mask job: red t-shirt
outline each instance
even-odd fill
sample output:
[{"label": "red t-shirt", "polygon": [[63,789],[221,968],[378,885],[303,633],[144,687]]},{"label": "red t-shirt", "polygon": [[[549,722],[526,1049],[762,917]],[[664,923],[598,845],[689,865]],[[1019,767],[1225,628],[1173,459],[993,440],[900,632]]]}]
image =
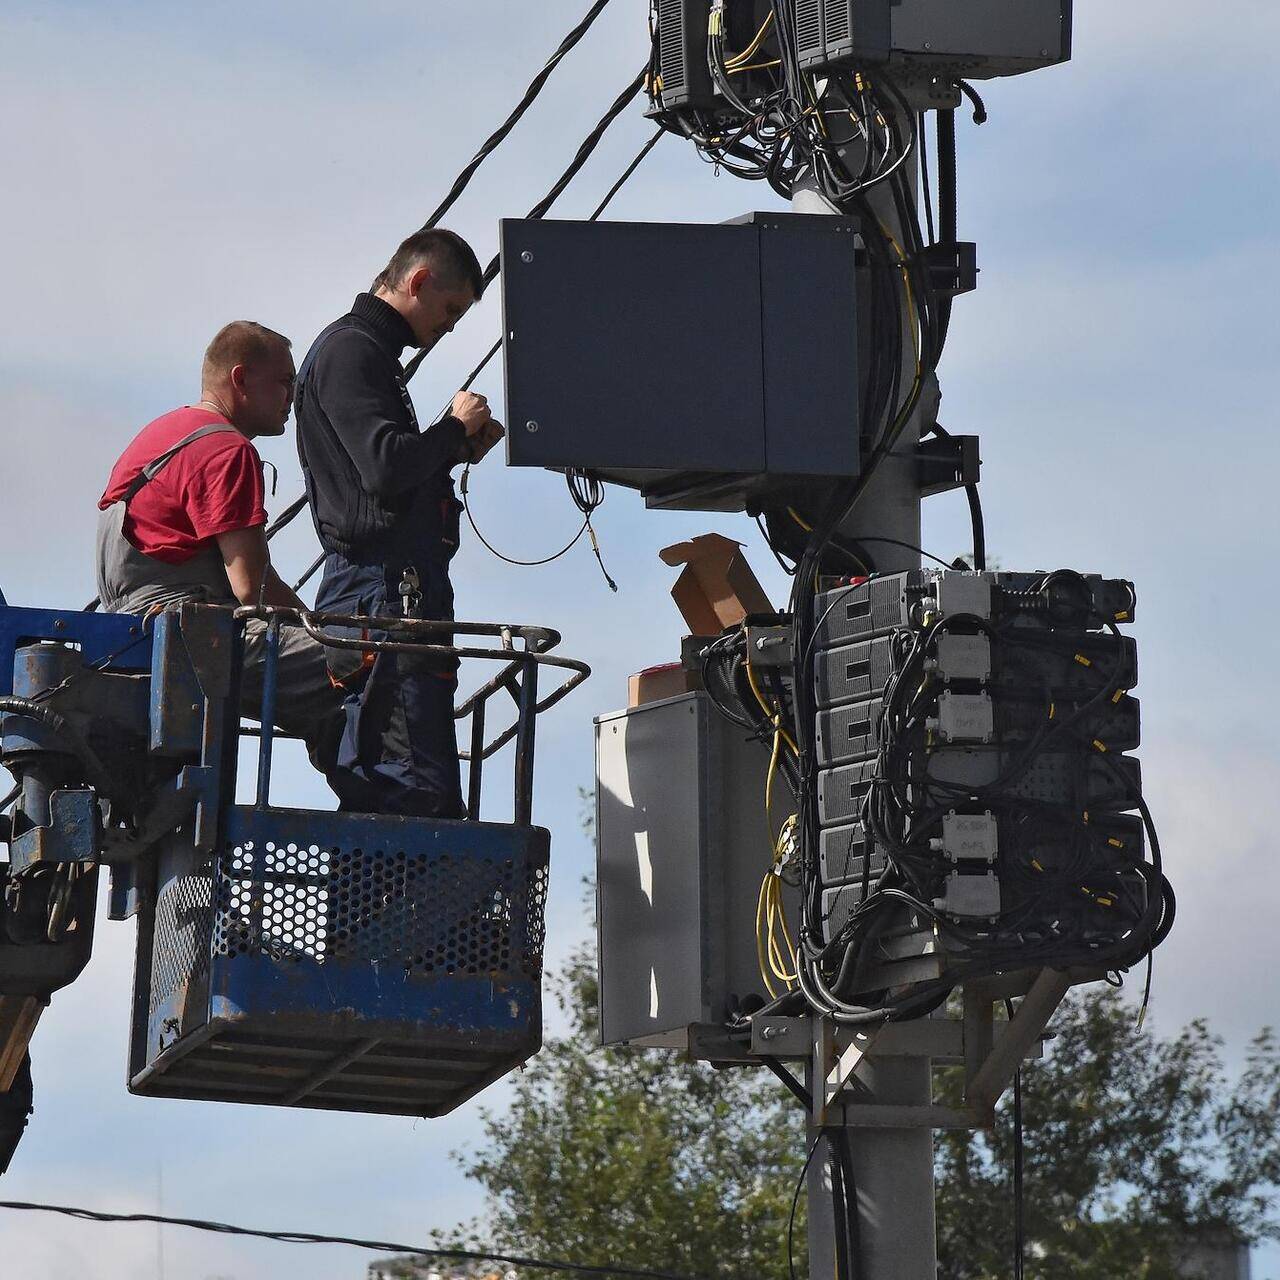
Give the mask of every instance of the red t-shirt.
[{"label": "red t-shirt", "polygon": [[[181,449],[130,501],[124,521],[124,535],[139,550],[165,563],[182,564],[209,545],[218,534],[266,524],[262,464],[254,445],[236,430],[206,436]],[[144,467],[202,426],[227,422],[221,414],[203,408],[183,407],[162,416],[143,428],[116,462],[98,508],[105,509],[120,498]]]}]

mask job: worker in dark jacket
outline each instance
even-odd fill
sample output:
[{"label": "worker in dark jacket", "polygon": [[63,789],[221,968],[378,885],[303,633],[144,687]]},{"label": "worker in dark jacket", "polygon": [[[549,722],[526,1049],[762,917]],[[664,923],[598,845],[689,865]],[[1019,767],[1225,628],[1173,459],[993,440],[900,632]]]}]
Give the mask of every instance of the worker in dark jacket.
[{"label": "worker in dark jacket", "polygon": [[[481,395],[459,391],[447,416],[421,431],[405,383],[400,359],[406,346],[429,350],[452,329],[483,292],[483,275],[474,253],[460,237],[441,229],[418,232],[402,243],[369,292],[358,295],[351,310],[320,333],[301,365],[296,396],[298,447],[311,510],[326,557],[315,606],[320,612],[452,620],[453,596],[448,569],[458,542],[458,505],[451,472],[454,465],[479,461],[504,434]],[[347,781],[343,809],[440,818],[464,817],[453,710],[457,660],[381,652],[370,664],[348,651],[332,649],[330,668],[347,693],[347,725],[338,760]]]}]

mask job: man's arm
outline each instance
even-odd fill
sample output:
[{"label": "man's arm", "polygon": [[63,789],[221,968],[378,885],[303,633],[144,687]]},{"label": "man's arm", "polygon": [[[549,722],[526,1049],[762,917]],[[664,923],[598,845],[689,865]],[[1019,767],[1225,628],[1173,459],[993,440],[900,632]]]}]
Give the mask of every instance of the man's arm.
[{"label": "man's arm", "polygon": [[415,429],[386,357],[367,339],[355,333],[337,333],[328,339],[311,375],[311,391],[358,472],[365,491],[385,499],[417,485],[434,472],[458,462],[468,430],[462,421],[450,415],[421,433]]},{"label": "man's arm", "polygon": [[217,542],[234,596],[243,605],[257,606],[260,601],[267,606],[299,609],[306,609],[304,603],[282,580],[271,564],[264,526],[254,526],[217,535]]}]

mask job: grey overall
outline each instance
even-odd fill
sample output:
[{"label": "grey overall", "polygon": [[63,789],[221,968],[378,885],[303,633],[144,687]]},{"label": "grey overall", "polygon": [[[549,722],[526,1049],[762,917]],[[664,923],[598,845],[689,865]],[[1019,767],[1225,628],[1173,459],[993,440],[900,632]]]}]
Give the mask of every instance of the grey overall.
[{"label": "grey overall", "polygon": [[[107,612],[143,614],[181,602],[237,606],[217,545],[205,548],[180,565],[168,564],[138,550],[124,534],[123,523],[129,501],[182,449],[205,436],[237,430],[230,425],[210,424],[191,433],[145,467],[119,500],[100,513],[96,543],[97,587],[102,609]],[[330,680],[324,648],[299,628],[287,626],[281,630],[275,722],[281,730],[305,740],[315,766],[330,776],[344,724],[343,694]],[[246,622],[241,710],[248,718],[259,719],[267,628],[260,620]]]}]

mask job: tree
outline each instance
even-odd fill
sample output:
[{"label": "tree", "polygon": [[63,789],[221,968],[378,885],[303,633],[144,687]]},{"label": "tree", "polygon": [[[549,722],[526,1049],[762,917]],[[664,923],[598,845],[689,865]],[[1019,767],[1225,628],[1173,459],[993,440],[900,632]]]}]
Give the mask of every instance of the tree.
[{"label": "tree", "polygon": [[[1273,1212],[1280,1171],[1280,1138],[1275,1121],[1280,1102],[1280,1047],[1269,1029],[1255,1036],[1237,1080],[1224,1069],[1220,1042],[1199,1019],[1167,1041],[1137,1027],[1132,1008],[1109,993],[1090,988],[1073,994],[1055,1016],[1048,1056],[1023,1072],[1025,1197],[1030,1275],[1048,1280],[1107,1277],[1163,1280],[1187,1275],[1178,1269],[1188,1244],[1204,1240],[1255,1242],[1280,1235]],[[942,1280],[992,1280],[1008,1275],[1012,1244],[1010,1212],[1013,1118],[1007,1098],[991,1134],[949,1130],[937,1139],[939,1242]],[[943,1087],[954,1095],[958,1084],[952,1079]]]},{"label": "tree", "polygon": [[[459,1162],[489,1193],[485,1218],[444,1240],[459,1248],[486,1242],[507,1252],[595,1263],[624,1263],[691,1275],[787,1280],[787,1222],[805,1151],[803,1115],[772,1077],[756,1070],[716,1071],[666,1051],[604,1050],[597,1046],[595,955],[588,946],[574,957],[556,988],[571,1030],[549,1044],[517,1080],[510,1112],[485,1117],[485,1144]],[[1167,1041],[1137,1027],[1132,1009],[1109,991],[1093,987],[1072,995],[1055,1017],[1049,1053],[1024,1071],[1028,1276],[1038,1280],[1186,1280],[1175,1265],[1187,1242],[1208,1237],[1252,1241],[1280,1235],[1272,1209],[1280,1168],[1280,1048],[1269,1030],[1255,1038],[1238,1081],[1224,1068],[1220,1044],[1198,1020]],[[950,1131],[937,1138],[940,1280],[1002,1280],[1010,1274],[1012,1117],[1007,1097],[991,1134]],[[795,1274],[807,1273],[802,1197],[795,1232]],[[939,1095],[955,1094],[956,1082],[940,1072]]]},{"label": "tree", "polygon": [[[595,950],[586,946],[574,956],[556,983],[559,1004],[570,1020],[570,1034],[552,1039],[515,1082],[515,1096],[508,1114],[485,1114],[485,1147],[459,1162],[488,1191],[489,1205],[482,1224],[448,1237],[448,1243],[463,1248],[484,1241],[507,1252],[590,1263],[620,1263],[690,1275],[711,1275],[756,1280],[787,1277],[786,1236],[793,1191],[804,1160],[804,1118],[772,1076],[736,1070],[717,1071],[664,1050],[608,1050],[597,1045]],[[798,1260],[805,1254],[803,1196],[794,1235]]]}]

